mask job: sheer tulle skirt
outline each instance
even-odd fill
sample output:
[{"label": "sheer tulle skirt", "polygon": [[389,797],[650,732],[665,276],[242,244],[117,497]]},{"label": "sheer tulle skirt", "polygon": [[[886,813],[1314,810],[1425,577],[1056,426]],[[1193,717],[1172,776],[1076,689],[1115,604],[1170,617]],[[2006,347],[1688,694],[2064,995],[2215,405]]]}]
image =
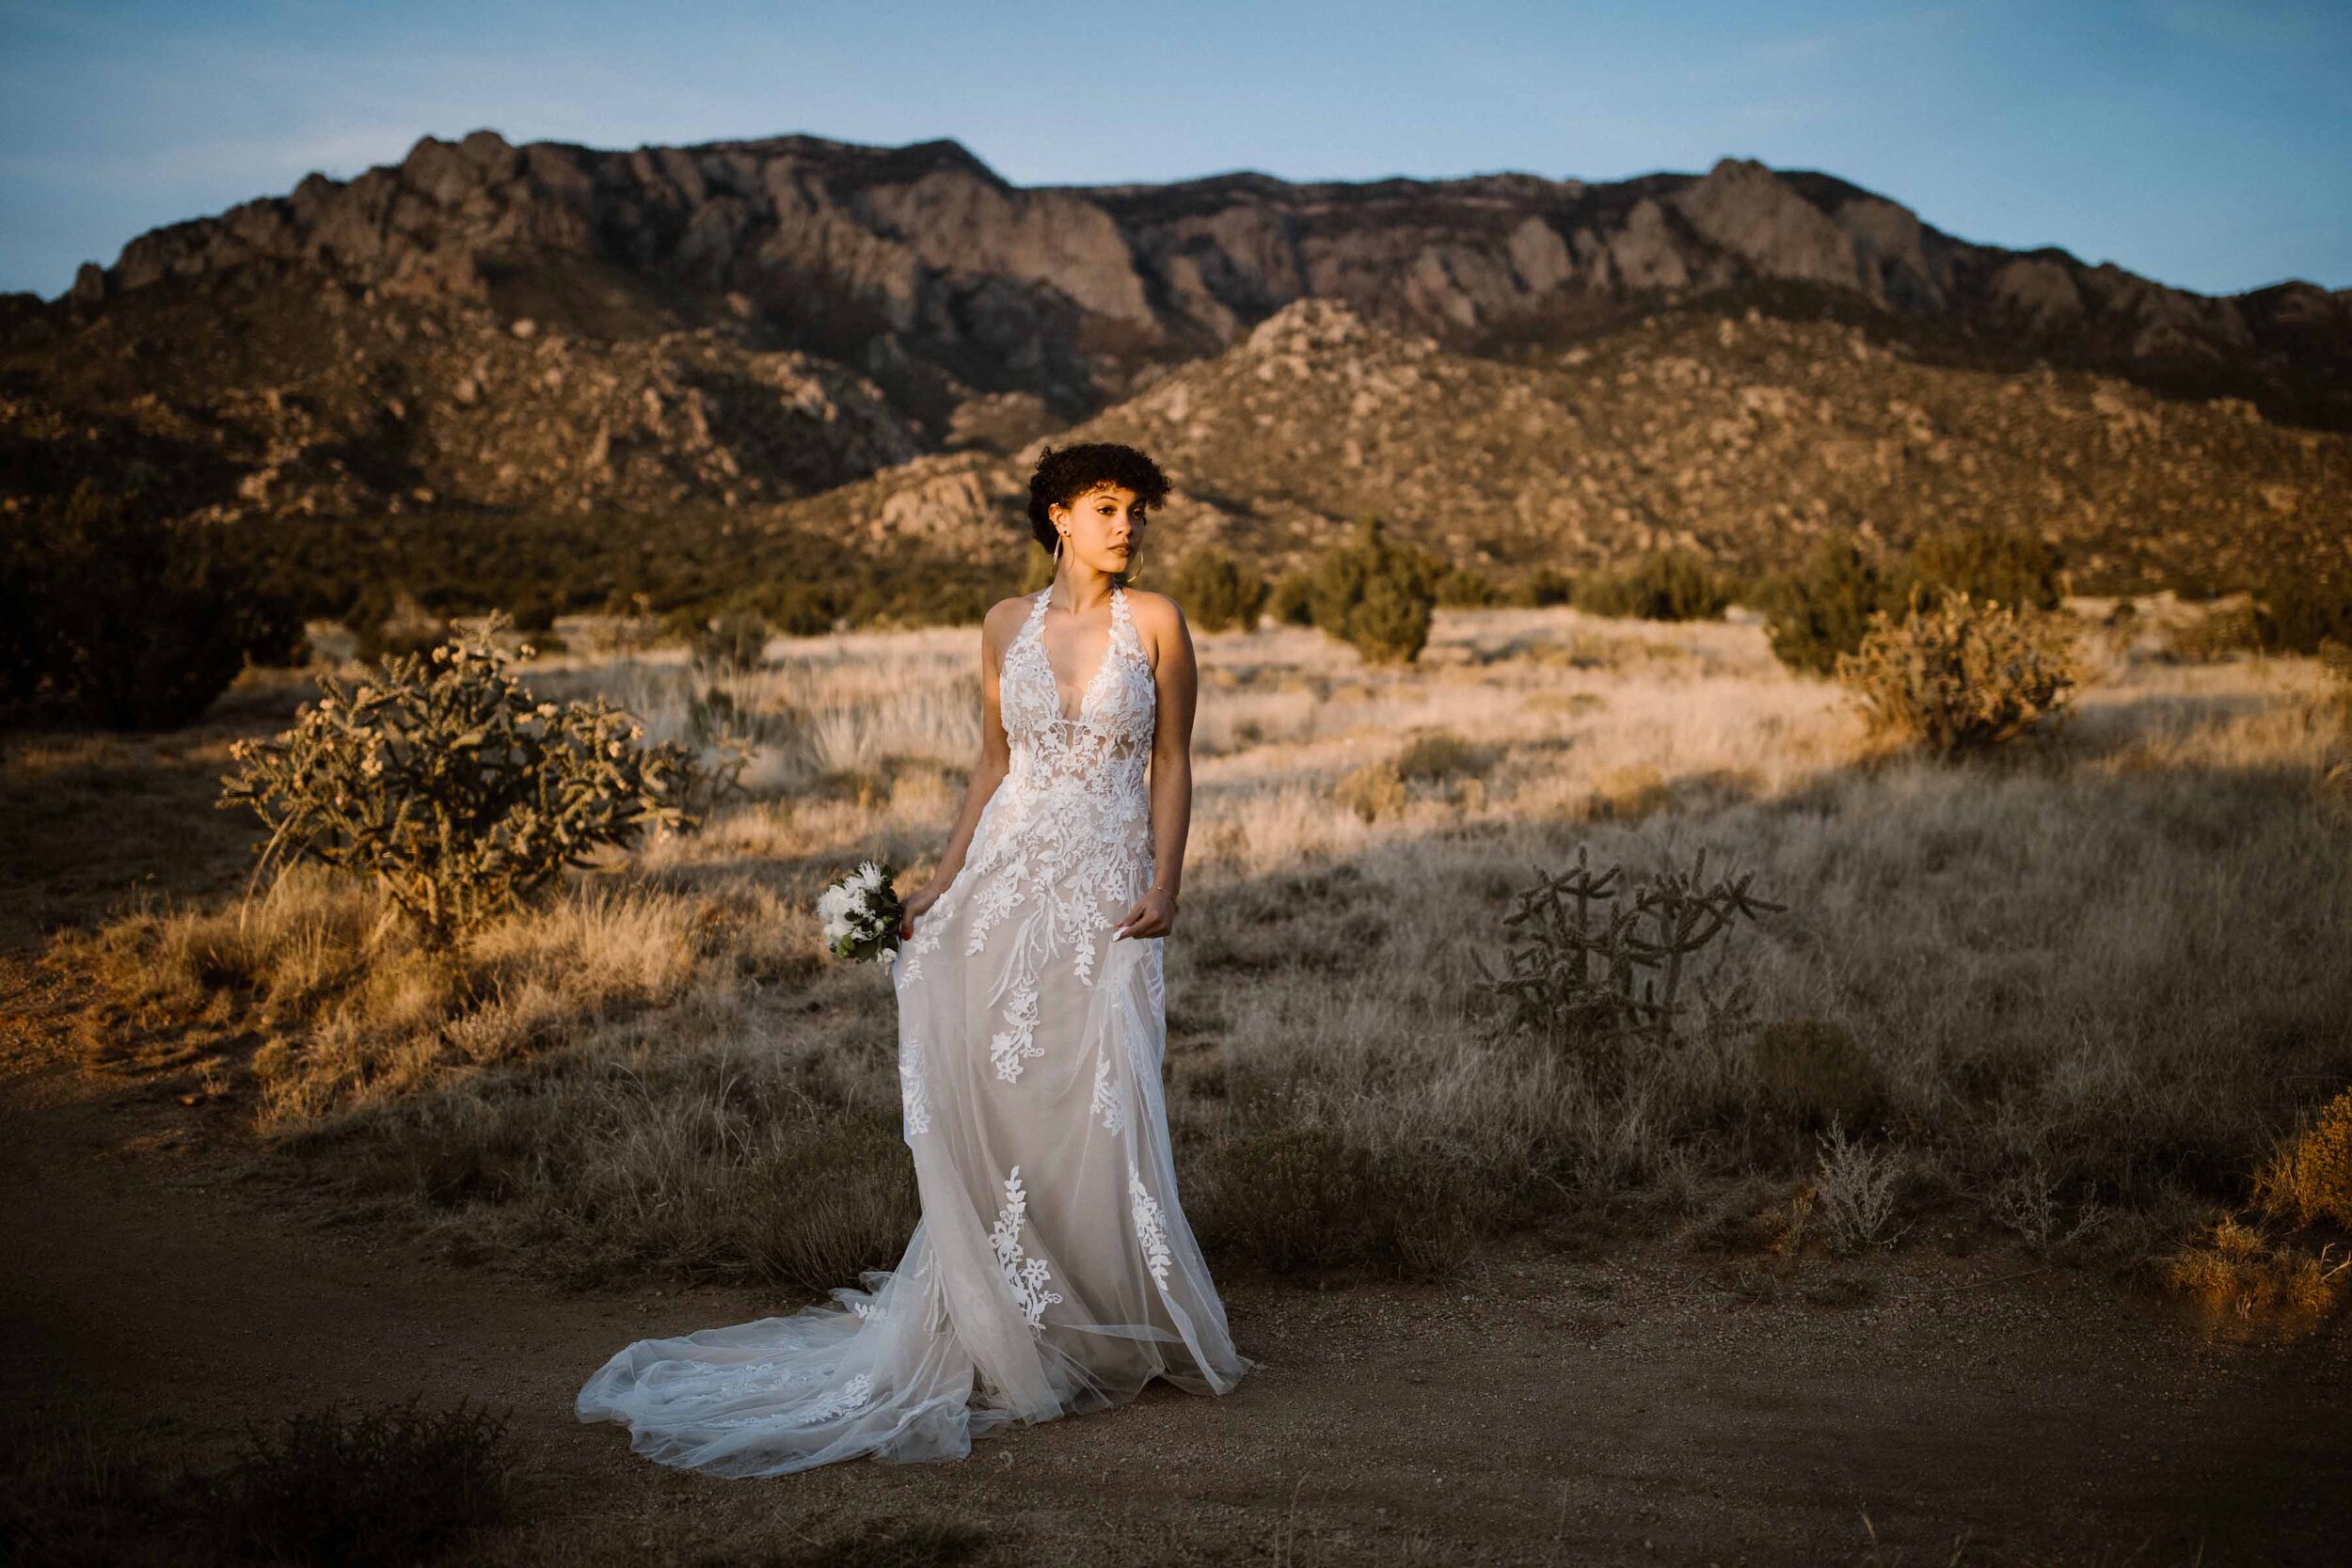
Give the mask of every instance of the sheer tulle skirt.
[{"label": "sheer tulle skirt", "polygon": [[[1165,1016],[1162,939],[1110,940],[1108,928],[1148,883],[1148,864],[1111,895],[1078,906],[1032,882],[977,927],[971,875],[961,876],[924,917],[896,966],[904,1136],[914,1159],[923,1214],[897,1267],[833,1290],[833,1301],[781,1317],[628,1345],[586,1383],[577,1401],[580,1418],[627,1424],[637,1450],[663,1464],[737,1477],[781,1474],[866,1453],[888,1462],[949,1460],[968,1454],[971,1438],[1009,1420],[1039,1421],[1126,1402],[1155,1375],[1193,1393],[1227,1393],[1252,1364],[1233,1350],[1222,1306],[1178,1200],[1161,1081]],[[975,861],[1001,802],[993,799],[975,837]],[[1094,961],[1082,967],[1081,929],[1097,929]]]}]

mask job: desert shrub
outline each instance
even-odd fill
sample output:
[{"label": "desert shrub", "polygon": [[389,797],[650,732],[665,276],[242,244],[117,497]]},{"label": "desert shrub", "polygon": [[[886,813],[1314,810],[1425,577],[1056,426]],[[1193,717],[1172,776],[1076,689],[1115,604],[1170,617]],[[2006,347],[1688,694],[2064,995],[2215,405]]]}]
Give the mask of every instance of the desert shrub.
[{"label": "desert shrub", "polygon": [[302,705],[294,727],[266,741],[241,740],[231,749],[242,769],[226,780],[220,805],[252,808],[270,831],[263,862],[301,857],[373,880],[430,945],[440,946],[556,882],[565,866],[587,866],[601,851],[631,846],[647,826],[686,821],[678,799],[693,779],[691,756],[676,743],[642,744],[643,725],[604,699],[561,704],[539,702],[512,673],[492,637],[501,617],[435,650],[431,658],[392,655],[348,689],[332,673],[320,676],[320,701]]},{"label": "desert shrub", "polygon": [[1488,991],[1504,1005],[1511,1026],[1567,1059],[1597,1090],[1621,1091],[1630,1080],[1639,1049],[1660,1057],[1676,1045],[1693,958],[1728,931],[1733,923],[1786,909],[1751,893],[1752,872],[1708,879],[1704,848],[1688,869],[1668,862],[1651,876],[1629,879],[1620,864],[1595,870],[1582,845],[1572,865],[1518,892],[1504,920],[1508,943],[1502,971],[1495,974],[1474,950],[1472,958]]},{"label": "desert shrub", "polygon": [[1223,1140],[1211,1150],[1198,1222],[1205,1247],[1225,1262],[1250,1262],[1280,1275],[1357,1267],[1406,1278],[1441,1278],[1458,1265],[1480,1233],[1495,1228],[1504,1214],[1493,1193],[1435,1148],[1385,1159],[1329,1127],[1282,1127]]},{"label": "desert shrub", "polygon": [[1168,589],[1193,624],[1209,632],[1234,626],[1252,630],[1272,589],[1263,576],[1216,546],[1204,543],[1188,551],[1179,562]]},{"label": "desert shrub", "polygon": [[2256,1174],[2255,1199],[2267,1209],[2303,1226],[2326,1223],[2352,1229],[2352,1089],[2335,1096],[2312,1119],[2282,1142]]},{"label": "desert shrub", "polygon": [[1305,626],[1313,625],[1311,576],[1303,572],[1293,572],[1277,578],[1270,589],[1267,612],[1279,624]]},{"label": "desert shrub", "polygon": [[1378,518],[1361,520],[1355,539],[1326,553],[1313,568],[1309,586],[1309,603],[1314,626],[1354,647],[1370,662],[1410,662],[1426,643],[1441,569],[1436,559],[1421,549],[1391,541]]},{"label": "desert shrub", "polygon": [[2048,614],[1978,602],[1964,592],[1946,595],[1931,609],[1916,595],[1901,622],[1878,612],[1857,654],[1838,656],[1835,673],[1864,706],[1874,729],[1921,741],[1941,754],[1987,749],[2019,736],[2061,715],[2079,682],[2069,635],[2061,621]]},{"label": "desert shrub", "polygon": [[2225,1217],[2161,1260],[2160,1275],[2165,1285],[2189,1298],[2204,1314],[2210,1326],[2238,1332],[2294,1334],[2308,1331],[2331,1314],[2345,1299],[2347,1278],[2346,1264],[2232,1217]]},{"label": "desert shrub", "polygon": [[1864,1124],[1877,1113],[1883,1090],[1874,1061],[1850,1029],[1834,1022],[1808,1017],[1778,1020],[1757,1031],[1750,1044],[1750,1066],[1769,1102],[1805,1124]]},{"label": "desert shrub", "polygon": [[1573,598],[1575,581],[1568,574],[1555,567],[1542,566],[1523,576],[1513,586],[1509,596],[1511,603],[1522,607],[1536,608],[1568,604]]},{"label": "desert shrub", "polygon": [[1404,783],[1442,783],[1449,779],[1479,771],[1482,758],[1474,747],[1453,732],[1442,728],[1416,732],[1397,755],[1393,767]]},{"label": "desert shrub", "polygon": [[1579,609],[1596,615],[1673,622],[1719,619],[1732,599],[1732,582],[1695,552],[1678,549],[1648,552],[1624,571],[1588,575],[1576,582],[1574,602]]},{"label": "desert shrub", "polygon": [[503,1462],[507,1420],[469,1403],[429,1412],[414,1402],[347,1415],[337,1409],[288,1418],[272,1429],[251,1431],[243,1452],[212,1483],[224,1533],[263,1560],[404,1565],[429,1559],[470,1531],[507,1518],[512,1502]]},{"label": "desert shrub", "polygon": [[2352,577],[2332,577],[2318,570],[2279,574],[2266,584],[2261,594],[2259,631],[2263,646],[2269,651],[2308,655],[2317,653],[2325,641],[2352,642]]},{"label": "desert shrub", "polygon": [[2067,1206],[2061,1202],[2059,1182],[2038,1152],[2025,1168],[2013,1171],[1993,1190],[1986,1207],[1992,1219],[2018,1235],[2036,1257],[2046,1257],[2084,1241],[2112,1218],[2106,1207],[2086,1193],[2073,1208],[2071,1223],[2067,1219]]},{"label": "desert shrub", "polygon": [[1840,532],[1817,538],[1797,569],[1768,580],[1762,594],[1770,646],[1782,663],[1795,672],[1823,675],[1834,673],[1837,656],[1858,652],[1873,613],[1902,607],[1907,573],[1866,550],[1855,536]]},{"label": "desert shrub", "polygon": [[515,594],[507,609],[514,629],[544,644],[546,634],[551,632],[557,617],[564,608],[559,597],[543,587],[532,587]]},{"label": "desert shrub", "polygon": [[1911,553],[1912,574],[1925,591],[1924,601],[1931,604],[1947,592],[2015,609],[2055,610],[2062,601],[2061,557],[2056,546],[2038,536],[2008,530],[1966,529],[1926,534],[1915,541]]},{"label": "desert shrub", "polygon": [[2165,655],[2175,661],[2200,664],[2219,662],[2236,654],[2262,651],[2267,639],[2266,619],[2262,608],[2250,599],[2207,608],[2202,613],[2173,627],[2166,639]]},{"label": "desert shrub", "polygon": [[1500,594],[1492,578],[1486,573],[1475,568],[1456,566],[1444,572],[1437,585],[1437,603],[1445,608],[1482,608],[1497,602]]},{"label": "desert shrub", "polygon": [[1401,813],[1408,795],[1395,760],[1383,758],[1360,766],[1342,775],[1333,785],[1333,802],[1352,812],[1367,823]]},{"label": "desert shrub", "polygon": [[1900,1187],[1909,1162],[1901,1151],[1848,1139],[1839,1120],[1834,1119],[1828,1132],[1816,1135],[1819,1147],[1815,1181],[1819,1212],[1830,1231],[1833,1248],[1843,1255],[1893,1244],[1902,1231],[1890,1229]]},{"label": "desert shrub", "polygon": [[15,1422],[0,1441],[0,1561],[66,1565],[318,1562],[405,1565],[437,1560],[474,1531],[511,1517],[504,1418],[469,1405],[427,1412],[413,1401],[347,1415],[334,1408],[252,1430],[219,1470],[190,1469],[185,1456],[161,1450],[150,1437],[111,1433],[87,1410]]},{"label": "desert shrub", "polygon": [[233,680],[246,662],[296,663],[304,650],[300,616],[240,537],[220,527],[179,521],[157,515],[137,497],[112,494],[86,480],[67,498],[48,498],[0,541],[0,701],[39,705],[109,729],[168,729],[195,721]]},{"label": "desert shrub", "polygon": [[763,664],[771,629],[766,620],[756,612],[739,609],[704,619],[692,628],[688,638],[689,654],[694,663],[707,671],[738,675],[756,670]]},{"label": "desert shrub", "polygon": [[895,1265],[920,1216],[913,1169],[897,1122],[883,1117],[842,1116],[767,1156],[745,1175],[741,1198],[752,1264],[762,1276],[822,1291],[868,1271]]},{"label": "desert shrub", "polygon": [[356,596],[344,619],[347,627],[355,636],[355,657],[365,663],[395,656],[426,656],[451,635],[448,616],[432,610],[405,587],[372,586]]}]

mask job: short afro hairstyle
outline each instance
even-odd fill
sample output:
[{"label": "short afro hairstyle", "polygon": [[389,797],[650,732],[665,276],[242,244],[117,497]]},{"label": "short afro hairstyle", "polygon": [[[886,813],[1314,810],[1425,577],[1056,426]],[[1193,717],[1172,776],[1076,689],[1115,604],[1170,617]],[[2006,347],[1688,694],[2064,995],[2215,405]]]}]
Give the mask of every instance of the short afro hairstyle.
[{"label": "short afro hairstyle", "polygon": [[1141,507],[1155,509],[1165,501],[1171,486],[1164,473],[1149,455],[1132,447],[1116,443],[1083,443],[1057,449],[1048,446],[1041,453],[1030,479],[1027,511],[1035,537],[1043,547],[1053,550],[1058,535],[1047,512],[1053,505],[1066,505],[1104,484],[1117,484],[1133,492]]}]

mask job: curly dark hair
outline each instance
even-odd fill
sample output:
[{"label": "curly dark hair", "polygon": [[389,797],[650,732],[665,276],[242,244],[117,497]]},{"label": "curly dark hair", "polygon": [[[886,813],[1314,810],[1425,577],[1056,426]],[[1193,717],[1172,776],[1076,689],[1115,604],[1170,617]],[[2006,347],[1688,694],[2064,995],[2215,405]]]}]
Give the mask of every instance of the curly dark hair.
[{"label": "curly dark hair", "polygon": [[1171,485],[1152,458],[1135,448],[1118,443],[1083,443],[1057,449],[1048,446],[1041,453],[1030,479],[1027,510],[1034,535],[1043,547],[1053,549],[1057,533],[1047,513],[1051,505],[1066,505],[1102,484],[1117,484],[1134,492],[1139,508],[1155,509],[1165,501]]}]

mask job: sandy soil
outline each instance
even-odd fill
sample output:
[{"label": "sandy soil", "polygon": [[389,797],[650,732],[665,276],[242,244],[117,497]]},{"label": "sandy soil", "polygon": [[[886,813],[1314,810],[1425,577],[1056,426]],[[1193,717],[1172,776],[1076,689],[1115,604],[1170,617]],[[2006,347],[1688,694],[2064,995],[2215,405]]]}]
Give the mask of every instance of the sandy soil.
[{"label": "sandy soil", "polygon": [[1849,1307],[1735,1298],[1701,1260],[1664,1245],[1582,1262],[1537,1252],[1496,1258],[1447,1287],[1317,1290],[1264,1280],[1226,1283],[1241,1348],[1263,1363],[1234,1395],[1212,1402],[1156,1386],[1130,1407],[994,1434],[953,1465],[889,1466],[865,1461],[771,1481],[721,1481],[669,1472],[631,1455],[620,1428],[578,1424],[571,1399],[582,1378],[624,1341],[789,1309],[796,1302],[743,1289],[569,1294],[515,1273],[453,1267],[280,1180],[220,1132],[227,1107],[185,1107],[146,1084],[77,1072],[51,1036],[42,978],[11,965],[0,978],[0,1389],[18,1413],[78,1400],[202,1452],[256,1420],[332,1402],[475,1399],[512,1409],[524,1522],[479,1548],[491,1560],[737,1563],[828,1537],[858,1520],[952,1518],[987,1532],[985,1560],[1011,1562],[2335,1562],[2352,1513],[2352,1335],[2344,1324],[2294,1347],[2225,1345],[2103,1281],[2006,1260],[1913,1256],[1870,1267],[1878,1296]]}]

